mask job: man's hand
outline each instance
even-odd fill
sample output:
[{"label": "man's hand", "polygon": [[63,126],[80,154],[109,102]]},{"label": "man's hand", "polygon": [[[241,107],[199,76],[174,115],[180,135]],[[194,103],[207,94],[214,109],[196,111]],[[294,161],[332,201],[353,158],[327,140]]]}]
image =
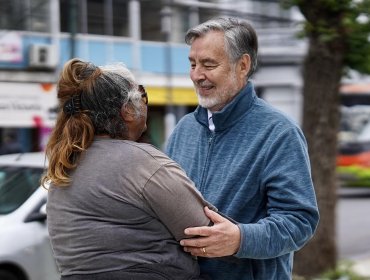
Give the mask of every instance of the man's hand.
[{"label": "man's hand", "polygon": [[193,238],[180,240],[180,244],[184,247],[185,252],[190,252],[193,256],[209,257],[220,257],[233,255],[238,251],[240,244],[240,232],[239,227],[220,215],[206,207],[205,208],[205,212],[208,218],[215,224],[211,227],[207,226],[188,228],[184,231],[186,235],[197,236]]}]

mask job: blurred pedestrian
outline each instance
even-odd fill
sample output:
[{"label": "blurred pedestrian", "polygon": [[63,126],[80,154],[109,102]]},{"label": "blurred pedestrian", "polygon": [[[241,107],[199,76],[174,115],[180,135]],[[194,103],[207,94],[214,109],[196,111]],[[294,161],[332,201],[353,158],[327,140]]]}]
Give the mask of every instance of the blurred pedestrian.
[{"label": "blurred pedestrian", "polygon": [[46,152],[49,162],[47,172],[41,181],[45,187],[50,181],[47,206],[48,226],[53,252],[63,280],[166,279],[200,279],[199,268],[195,258],[183,251],[178,241],[185,238],[184,229],[191,226],[209,226],[210,222],[203,210],[204,206],[213,207],[205,201],[181,168],[163,153],[149,144],[136,142],[146,129],[148,95],[143,86],[137,84],[128,69],[121,65],[98,67],[74,58],[65,64],[58,85],[58,99],[60,108],[55,127],[47,145]]},{"label": "blurred pedestrian", "polygon": [[[205,257],[199,259],[202,273],[209,275],[211,279],[243,280],[292,279],[293,252],[300,249],[313,235],[319,219],[318,210],[310,172],[310,166],[305,139],[299,127],[291,120],[256,96],[253,84],[249,79],[256,69],[258,44],[256,32],[248,22],[234,18],[221,18],[211,20],[190,29],[186,34],[185,41],[191,46],[189,55],[190,73],[198,97],[199,105],[194,112],[181,119],[168,141],[167,148],[168,155],[182,166],[206,199],[216,206],[220,211],[237,221],[237,226],[210,210],[206,210],[206,214],[215,224],[211,227],[193,227],[186,230],[186,234],[200,236],[180,241],[185,250],[196,256]],[[233,258],[217,258],[217,257],[233,256]]]}]

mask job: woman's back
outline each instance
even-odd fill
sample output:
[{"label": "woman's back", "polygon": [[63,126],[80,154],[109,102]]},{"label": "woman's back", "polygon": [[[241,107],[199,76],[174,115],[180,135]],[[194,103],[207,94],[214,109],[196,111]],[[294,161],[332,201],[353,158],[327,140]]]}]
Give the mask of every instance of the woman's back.
[{"label": "woman's back", "polygon": [[81,156],[78,167],[71,173],[72,183],[68,187],[50,187],[47,207],[49,231],[56,260],[63,276],[97,273],[131,269],[161,275],[166,279],[166,273],[169,279],[190,279],[199,275],[199,267],[190,254],[184,252],[176,240],[183,238],[183,229],[189,226],[210,224],[208,218],[202,213],[204,205],[208,205],[201,197],[179,167],[161,152],[149,145],[128,141],[105,138],[96,138],[91,146]]}]

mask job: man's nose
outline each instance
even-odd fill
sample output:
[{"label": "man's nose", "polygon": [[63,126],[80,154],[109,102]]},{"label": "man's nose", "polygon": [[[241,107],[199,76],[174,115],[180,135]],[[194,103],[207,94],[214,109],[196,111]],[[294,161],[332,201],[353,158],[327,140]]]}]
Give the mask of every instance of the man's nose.
[{"label": "man's nose", "polygon": [[205,75],[204,72],[201,67],[195,67],[191,70],[190,75],[191,79],[194,81],[198,81],[203,80],[205,79]]}]

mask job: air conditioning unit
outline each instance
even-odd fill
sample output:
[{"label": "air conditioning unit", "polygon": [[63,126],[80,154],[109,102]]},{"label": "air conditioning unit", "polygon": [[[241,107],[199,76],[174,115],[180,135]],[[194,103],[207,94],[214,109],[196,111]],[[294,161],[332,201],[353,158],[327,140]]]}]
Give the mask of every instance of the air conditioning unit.
[{"label": "air conditioning unit", "polygon": [[55,46],[50,44],[31,44],[29,47],[29,67],[33,68],[46,69],[51,69],[55,68],[58,64],[58,62],[56,50]]}]

